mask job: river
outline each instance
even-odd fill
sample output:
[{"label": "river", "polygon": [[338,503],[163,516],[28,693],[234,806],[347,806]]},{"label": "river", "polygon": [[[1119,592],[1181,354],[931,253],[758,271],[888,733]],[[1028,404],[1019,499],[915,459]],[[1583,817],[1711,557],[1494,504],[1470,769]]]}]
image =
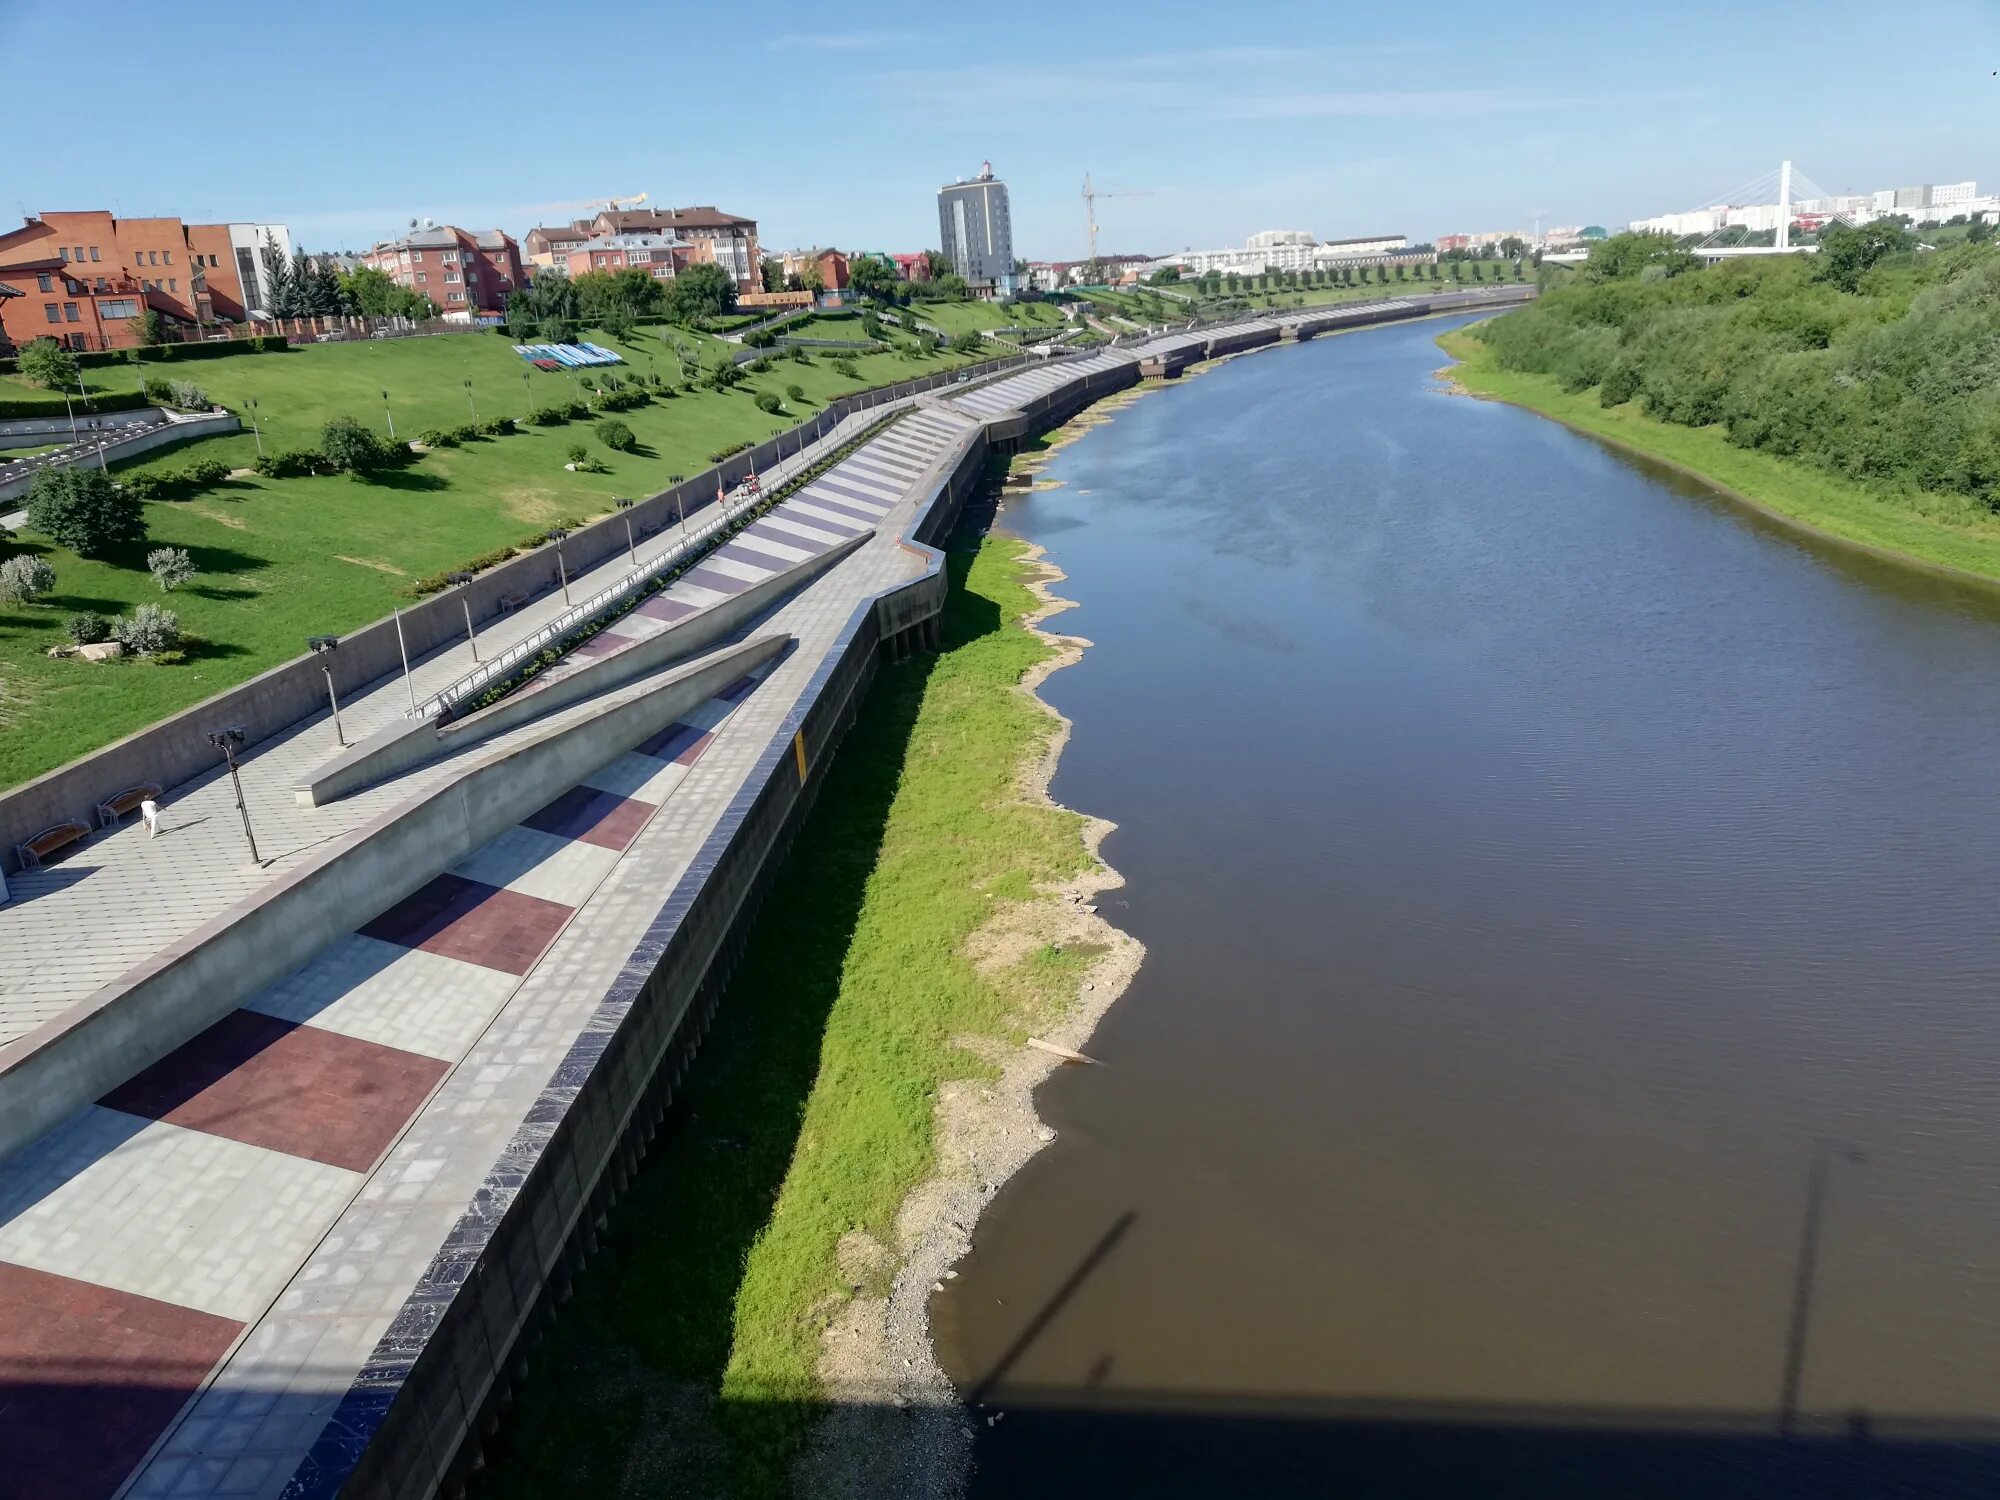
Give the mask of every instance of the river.
[{"label": "river", "polygon": [[1129,882],[1103,909],[1150,951],[1089,1046],[1103,1067],[1064,1069],[1038,1095],[1059,1140],[1002,1190],[933,1312],[946,1369],[982,1406],[974,1496],[1993,1494],[2000,1464],[2000,596],[1797,537],[1678,477],[1520,410],[1445,393],[1434,322],[1364,332],[1242,358],[1143,398],[1054,460],[1059,486],[1012,502],[1001,524],[1049,548],[1079,606],[1059,623],[1095,645],[1042,692],[1076,723],[1052,793],[1120,825],[1104,852]]}]

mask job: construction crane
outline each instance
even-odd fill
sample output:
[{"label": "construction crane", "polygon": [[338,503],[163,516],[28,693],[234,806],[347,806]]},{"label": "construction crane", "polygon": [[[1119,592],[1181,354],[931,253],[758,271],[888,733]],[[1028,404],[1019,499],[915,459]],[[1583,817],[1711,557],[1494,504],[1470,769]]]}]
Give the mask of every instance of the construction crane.
[{"label": "construction crane", "polygon": [[1098,261],[1097,244],[1098,227],[1095,212],[1095,203],[1098,198],[1149,196],[1152,190],[1121,190],[1100,192],[1094,189],[1090,175],[1087,170],[1084,179],[1082,195],[1086,210],[1089,254],[1088,263],[1094,266]]},{"label": "construction crane", "polygon": [[528,212],[539,218],[551,214],[564,215],[575,213],[584,213],[594,216],[597,212],[616,211],[622,208],[636,207],[648,201],[648,193],[643,193],[622,197],[599,198],[534,205]]}]

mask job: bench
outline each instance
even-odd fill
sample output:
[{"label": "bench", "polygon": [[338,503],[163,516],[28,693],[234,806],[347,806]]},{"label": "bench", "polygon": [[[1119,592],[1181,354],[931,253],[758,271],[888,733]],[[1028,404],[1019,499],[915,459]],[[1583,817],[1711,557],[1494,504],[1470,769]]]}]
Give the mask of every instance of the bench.
[{"label": "bench", "polygon": [[163,791],[157,784],[142,784],[126,790],[107,800],[98,804],[96,810],[100,828],[114,828],[126,815],[138,811],[144,801],[158,799]]},{"label": "bench", "polygon": [[499,609],[504,613],[518,608],[527,603],[529,597],[526,592],[516,591],[502,596],[498,603]]},{"label": "bench", "polygon": [[29,870],[40,868],[47,857],[70,844],[86,837],[90,831],[87,825],[79,821],[71,820],[51,827],[15,846],[22,869]]}]

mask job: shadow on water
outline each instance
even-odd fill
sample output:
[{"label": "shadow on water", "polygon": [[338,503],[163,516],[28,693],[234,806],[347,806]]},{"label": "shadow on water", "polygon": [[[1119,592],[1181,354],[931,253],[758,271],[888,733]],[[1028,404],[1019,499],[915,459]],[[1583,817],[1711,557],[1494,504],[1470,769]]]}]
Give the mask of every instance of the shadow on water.
[{"label": "shadow on water", "polygon": [[[791,1445],[819,1413],[817,1406],[723,1404],[715,1395],[732,1350],[736,1301],[750,1247],[766,1224],[795,1152],[805,1105],[819,1071],[821,1042],[935,657],[921,655],[881,669],[768,896],[668,1125],[611,1218],[602,1248],[587,1267],[548,1344],[538,1351],[468,1493],[480,1499],[631,1494],[692,1496],[781,1493]],[[941,648],[947,654],[999,629],[998,607],[962,588],[971,553],[953,552]]]}]

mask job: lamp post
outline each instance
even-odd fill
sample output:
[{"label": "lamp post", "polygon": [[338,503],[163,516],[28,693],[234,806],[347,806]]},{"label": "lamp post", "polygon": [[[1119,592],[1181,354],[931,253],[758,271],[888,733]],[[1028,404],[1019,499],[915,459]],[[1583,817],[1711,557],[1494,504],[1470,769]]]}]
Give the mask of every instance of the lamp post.
[{"label": "lamp post", "polygon": [[629,513],[634,503],[630,498],[614,498],[614,505],[622,514],[628,538],[628,556],[633,567],[637,568],[636,548]]},{"label": "lamp post", "polygon": [[261,431],[258,419],[258,398],[252,397],[248,403],[251,411],[253,426],[253,432],[256,442],[259,459],[265,455],[261,443]]},{"label": "lamp post", "polygon": [[408,695],[410,700],[410,710],[413,715],[417,709],[417,703],[408,655],[406,641],[402,625],[400,607],[394,611],[394,619]]},{"label": "lamp post", "polygon": [[385,406],[385,416],[390,440],[394,442],[396,435],[393,420],[393,414],[389,407],[389,393],[385,388],[381,393]]},{"label": "lamp post", "polygon": [[474,663],[478,663],[476,638],[469,607],[469,600],[464,591],[466,586],[472,582],[474,576],[471,572],[461,571],[447,575],[447,582],[458,590],[468,634],[468,641]]},{"label": "lamp post", "polygon": [[467,392],[469,409],[473,421],[477,423],[476,406],[473,390],[473,381],[469,378],[465,378],[462,382]]},{"label": "lamp post", "polygon": [[[684,536],[686,530],[683,499],[677,488],[675,497],[676,501],[677,521]],[[669,476],[670,484],[677,487],[683,482],[685,476],[678,474]]]},{"label": "lamp post", "polygon": [[331,670],[332,654],[339,644],[338,637],[329,635],[308,637],[308,646],[321,660],[328,691],[337,742],[342,747],[346,746],[337,696]]},{"label": "lamp post", "polygon": [[261,865],[262,861],[256,846],[240,781],[236,752],[246,742],[246,731],[240,726],[232,725],[207,732],[206,737],[209,743],[223,752],[234,790],[236,802],[253,863]]},{"label": "lamp post", "polygon": [[562,542],[570,533],[566,528],[557,527],[551,529],[547,534],[548,538],[554,542],[562,590],[566,606],[570,603],[570,598],[565,560],[562,551]]},{"label": "lamp post", "polygon": [[66,406],[66,411],[72,431],[72,441],[73,445],[80,442],[73,405],[69,393],[65,387],[64,394]]}]

